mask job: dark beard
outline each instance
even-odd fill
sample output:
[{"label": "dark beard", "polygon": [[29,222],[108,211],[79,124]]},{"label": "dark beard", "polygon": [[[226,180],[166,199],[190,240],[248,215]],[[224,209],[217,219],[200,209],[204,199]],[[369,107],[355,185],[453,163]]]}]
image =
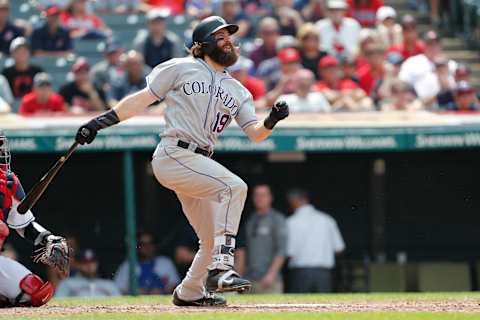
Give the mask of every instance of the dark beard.
[{"label": "dark beard", "polygon": [[212,52],[209,56],[213,61],[225,67],[228,67],[233,65],[238,59],[238,55],[234,47],[232,45],[232,50],[229,52],[224,52],[221,47],[216,46],[215,47]]}]

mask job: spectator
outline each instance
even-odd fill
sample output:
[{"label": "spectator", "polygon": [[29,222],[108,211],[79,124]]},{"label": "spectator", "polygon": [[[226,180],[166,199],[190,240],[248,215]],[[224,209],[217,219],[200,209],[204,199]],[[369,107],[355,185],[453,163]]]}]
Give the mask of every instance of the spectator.
[{"label": "spectator", "polygon": [[335,254],[339,254],[344,250],[345,246],[342,236],[334,219],[325,213],[317,210],[311,205],[308,195],[304,190],[292,190],[287,195],[288,201],[294,212],[287,220],[288,235],[287,252],[290,259],[288,264],[289,272],[289,286],[290,292],[295,293],[332,292],[332,283],[331,270],[335,265]]},{"label": "spectator", "polygon": [[361,26],[357,21],[351,18],[345,17],[345,14],[348,7],[347,3],[343,0],[328,0],[328,11],[327,18],[321,20],[316,23],[316,27],[321,37],[321,48],[333,56],[344,55],[349,56],[354,54],[358,45]]},{"label": "spectator", "polygon": [[378,89],[380,85],[383,80],[385,73],[385,50],[382,44],[377,43],[369,47],[368,51],[366,52],[368,63],[358,70],[358,75],[360,83],[360,86],[369,96],[374,98],[374,100],[378,98]]},{"label": "spectator", "polygon": [[419,80],[415,86],[415,91],[419,97],[427,107],[436,107],[437,105],[445,105],[453,102],[453,96],[452,92],[455,87],[455,78],[450,72],[448,66],[449,60],[443,56],[436,56],[433,61],[435,68],[434,72],[427,74],[420,80]]},{"label": "spectator", "polygon": [[166,29],[166,19],[169,15],[165,9],[155,9],[147,13],[148,25],[148,32],[140,32],[134,40],[134,47],[136,50],[144,55],[146,64],[152,68],[161,63],[174,57],[178,57],[182,56],[182,49],[180,45],[181,42],[175,34]]},{"label": "spectator", "polygon": [[283,283],[281,275],[281,270],[285,261],[287,238],[286,220],[283,214],[272,208],[273,196],[269,185],[265,184],[259,184],[254,187],[252,192],[254,209],[255,210],[249,217],[245,225],[246,243],[246,273],[246,277],[252,281],[252,293],[283,293]]},{"label": "spectator", "polygon": [[140,90],[146,87],[146,77],[152,69],[145,64],[142,54],[136,51],[131,50],[122,57],[123,63],[125,71],[123,77],[113,80],[111,90],[112,95],[112,99],[118,101],[124,97],[129,94]]},{"label": "spectator", "polygon": [[387,6],[382,6],[377,12],[377,32],[381,40],[386,47],[389,48],[392,46],[396,46],[401,45],[402,41],[402,26],[396,23],[396,12],[394,8]]},{"label": "spectator", "polygon": [[416,27],[416,21],[414,17],[410,15],[405,15],[402,20],[402,33],[403,43],[391,46],[387,51],[392,52],[392,51],[401,53],[405,60],[413,56],[423,53],[425,49],[425,45],[418,37],[418,33]]},{"label": "spectator", "polygon": [[321,92],[312,92],[313,86],[315,83],[315,76],[310,70],[302,69],[296,72],[293,78],[296,85],[294,93],[283,95],[279,97],[279,99],[287,102],[291,113],[313,112],[319,113],[331,111],[331,106]]},{"label": "spectator", "polygon": [[2,73],[8,81],[11,90],[15,98],[20,98],[32,91],[33,81],[33,77],[38,73],[44,71],[40,67],[30,64],[30,54],[29,52],[30,48],[27,40],[23,37],[18,37],[11,42],[10,49],[10,53],[14,60],[14,65],[4,69]]},{"label": "spectator", "polygon": [[468,82],[464,81],[460,81],[457,85],[454,91],[454,102],[444,106],[444,109],[449,111],[464,112],[476,112],[480,111],[480,105],[476,96],[475,90]]},{"label": "spectator", "polygon": [[138,13],[140,9],[140,0],[103,0],[101,1],[94,1],[94,7],[96,12],[102,14],[127,14]]},{"label": "spectator", "polygon": [[[156,250],[152,234],[145,232],[139,232],[137,235],[137,253],[139,261],[135,271],[137,276],[140,294],[164,294],[173,293],[175,286],[181,281],[174,264],[167,256],[156,256]],[[127,293],[129,289],[128,281],[129,277],[129,269],[128,260],[121,264],[116,273],[115,278],[115,282],[122,293]]]},{"label": "spectator", "polygon": [[347,16],[351,17],[358,21],[362,27],[367,28],[371,28],[375,27],[376,19],[376,14],[379,8],[383,6],[383,0],[348,0],[348,5],[349,9],[347,13]]},{"label": "spectator", "polygon": [[11,43],[15,38],[19,37],[23,37],[26,31],[19,27],[14,25],[13,23],[9,21],[10,5],[9,0],[0,0],[0,51],[3,55],[8,56],[10,52]]},{"label": "spectator", "polygon": [[401,65],[404,61],[402,55],[397,52],[389,52],[386,56],[386,62],[384,68],[384,75],[383,79],[378,88],[378,96],[380,100],[388,99],[388,97],[392,94],[391,92],[393,81],[398,80],[398,76],[400,71]]},{"label": "spectator", "polygon": [[338,60],[332,56],[326,56],[320,60],[319,67],[322,80],[318,81],[315,86],[314,89],[321,92],[330,104],[333,111],[368,111],[372,109],[373,105],[372,101],[356,83],[349,79],[342,79],[341,72]]},{"label": "spectator", "polygon": [[[381,41],[375,31],[371,29],[362,29],[360,33],[359,40],[359,45],[355,53],[356,65],[356,71],[360,70],[363,66],[368,65],[368,60],[367,53],[370,47],[377,44]],[[351,57],[351,55],[343,55],[340,57]]]},{"label": "spectator", "polygon": [[22,99],[20,106],[19,113],[26,116],[43,114],[44,115],[55,113],[61,113],[65,112],[64,100],[61,96],[53,91],[51,87],[51,77],[46,73],[43,72],[36,74],[33,80],[33,91],[25,95]]},{"label": "spectator", "polygon": [[380,109],[383,111],[418,111],[423,109],[423,105],[421,101],[417,98],[414,90],[409,84],[398,79],[394,79],[391,84],[390,95],[386,96],[381,100],[380,105]]},{"label": "spectator", "polygon": [[242,12],[240,4],[238,0],[221,0],[221,11],[219,15],[225,19],[227,23],[232,24],[238,24],[239,28],[235,35],[240,38],[244,38],[250,33],[251,25],[250,21],[247,15]]},{"label": "spectator", "polygon": [[0,98],[2,98],[5,102],[6,103],[10,105],[14,102],[14,98],[8,81],[6,77],[2,74],[0,74]]},{"label": "spectator", "polygon": [[298,50],[294,48],[283,48],[278,53],[278,59],[280,62],[280,69],[269,78],[266,84],[268,92],[266,96],[266,106],[274,105],[273,104],[281,95],[286,94],[293,93],[295,89],[295,84],[293,77],[298,70],[303,69],[300,63],[300,54]]},{"label": "spectator", "polygon": [[89,78],[89,73],[90,67],[86,59],[80,56],[72,66],[72,71],[74,75],[74,79],[61,87],[59,93],[63,97],[67,107],[69,108],[71,112],[78,113],[93,111],[100,111],[106,109],[105,95],[102,89],[96,87]]},{"label": "spectator", "polygon": [[98,261],[93,250],[89,249],[85,249],[76,253],[76,257],[78,272],[75,276],[66,279],[60,282],[60,283],[56,290],[55,297],[96,297],[119,296],[120,292],[112,280],[101,279],[97,277]]},{"label": "spectator", "polygon": [[301,63],[303,67],[313,72],[317,81],[320,77],[318,70],[318,65],[321,58],[328,54],[326,52],[319,49],[320,45],[320,36],[314,25],[310,23],[305,23],[299,30],[297,37],[299,43],[299,47],[301,56]]},{"label": "spectator", "polygon": [[[353,81],[354,83],[359,84],[359,81],[357,73],[357,62],[355,58],[351,57],[342,56],[338,59],[341,66],[342,80],[344,79]],[[321,77],[320,72],[318,71],[319,77]],[[318,64],[317,66],[317,70],[320,70],[318,69]]]},{"label": "spectator", "polygon": [[180,15],[184,13],[185,4],[185,0],[173,0],[175,1],[169,0],[143,0],[141,6],[141,10],[144,12],[148,12],[155,9],[168,9],[170,15]]},{"label": "spectator", "polygon": [[72,53],[73,46],[68,29],[67,29],[60,25],[60,15],[61,9],[57,6],[50,6],[44,11],[44,15],[46,18],[46,24],[34,29],[31,38],[33,56],[67,56]]},{"label": "spectator", "polygon": [[87,0],[70,0],[69,4],[60,16],[61,23],[70,30],[70,34],[71,38],[75,39],[79,38],[84,39],[100,39],[105,38],[111,34],[111,31],[98,16],[90,12],[89,8],[87,6]]},{"label": "spectator", "polygon": [[303,19],[301,15],[298,11],[294,9],[294,0],[272,0],[273,8],[272,16],[278,21],[279,25],[279,30],[281,35],[288,35],[295,36],[300,28],[303,24]]},{"label": "spectator", "polygon": [[232,75],[231,76],[237,80],[251,93],[254,100],[255,107],[259,109],[265,107],[265,86],[264,81],[260,79],[253,76],[249,75],[249,71],[253,68],[253,63],[250,59],[240,56],[236,63],[228,68],[228,72]]},{"label": "spectator", "polygon": [[211,2],[213,1],[207,0],[187,0],[185,6],[185,8],[187,15],[193,17],[198,20],[202,20],[202,19],[207,17],[213,15],[214,11],[214,3]]},{"label": "spectator", "polygon": [[471,75],[472,71],[470,67],[467,64],[459,63],[455,71],[455,80],[457,83],[461,81],[465,81],[470,82],[471,80]]},{"label": "spectator", "polygon": [[[263,79],[267,83],[271,77],[275,75],[280,70],[281,66],[280,60],[279,60],[277,54],[275,57],[262,61],[258,67],[255,73],[256,76]],[[291,48],[298,49],[298,43],[295,37],[289,36],[280,36],[276,43],[276,53],[283,49],[287,48]]]},{"label": "spectator", "polygon": [[120,60],[124,50],[121,44],[113,38],[109,38],[105,43],[104,50],[104,59],[93,66],[90,72],[90,77],[94,83],[95,87],[100,88],[107,96],[111,96],[111,85],[114,80],[120,78],[124,76],[124,69]]},{"label": "spectator", "polygon": [[260,44],[251,52],[249,57],[254,63],[254,67],[258,68],[261,62],[276,56],[276,45],[279,35],[279,27],[278,23],[274,18],[270,17],[264,17],[259,24],[258,35],[260,39]]},{"label": "spectator", "polygon": [[187,225],[182,231],[179,235],[175,249],[175,262],[181,278],[185,276],[192,262],[199,247],[198,242],[199,241],[191,225]]},{"label": "spectator", "polygon": [[[413,86],[418,95],[425,101],[438,94],[438,86],[434,87],[431,85],[437,81],[436,67],[435,60],[443,56],[440,39],[435,31],[428,31],[425,35],[424,40],[426,44],[425,51],[424,53],[409,58],[403,63],[399,74],[399,78]],[[451,60],[447,62],[447,76],[449,77],[453,76],[457,64]]]},{"label": "spectator", "polygon": [[309,0],[307,4],[301,9],[302,17],[303,17],[305,21],[313,23],[325,17],[326,10],[325,1],[323,0]]}]

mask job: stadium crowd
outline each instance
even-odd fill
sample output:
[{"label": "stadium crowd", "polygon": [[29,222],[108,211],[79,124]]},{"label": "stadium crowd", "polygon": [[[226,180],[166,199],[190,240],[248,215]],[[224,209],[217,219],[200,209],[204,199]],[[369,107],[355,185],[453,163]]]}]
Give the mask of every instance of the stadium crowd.
[{"label": "stadium crowd", "polygon": [[[171,58],[185,56],[192,26],[200,19],[213,14],[221,15],[230,23],[237,23],[240,27],[237,39],[242,58],[227,70],[250,91],[259,110],[265,109],[278,99],[287,100],[293,112],[318,112],[381,111],[401,110],[410,111],[478,111],[480,107],[475,89],[471,82],[470,66],[448,59],[443,50],[441,37],[435,29],[419,34],[416,18],[410,15],[398,16],[395,9],[384,5],[383,1],[341,0],[226,0],[204,1],[120,0],[100,1],[78,0],[38,0],[29,2],[42,19],[35,21],[18,19],[10,13],[10,0],[0,0],[0,46],[3,67],[0,78],[0,113],[12,112],[27,116],[51,114],[79,114],[107,109],[127,95],[145,86],[145,76],[158,64]],[[137,26],[130,42],[121,41],[125,33],[108,25],[102,17],[118,15],[128,21],[134,17],[145,17],[145,24]],[[101,44],[102,51],[95,51],[96,56],[83,57],[79,45],[85,42],[93,46]],[[439,25],[439,1],[430,1],[430,19],[433,28]],[[183,30],[170,30],[170,22],[180,17],[187,19],[188,23]],[[70,66],[62,75],[43,60],[57,58],[56,63]],[[420,8],[425,5],[425,0],[409,1]]]}]

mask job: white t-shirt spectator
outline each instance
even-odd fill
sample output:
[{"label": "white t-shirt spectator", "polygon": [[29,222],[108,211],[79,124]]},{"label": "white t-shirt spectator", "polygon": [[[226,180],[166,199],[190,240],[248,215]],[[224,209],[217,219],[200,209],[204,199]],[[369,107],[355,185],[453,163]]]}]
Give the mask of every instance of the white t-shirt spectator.
[{"label": "white t-shirt spectator", "polygon": [[[338,29],[335,27],[330,19],[322,19],[316,23],[316,27],[320,35],[321,42],[320,45],[321,49],[332,55],[337,55],[342,53],[351,56],[356,50],[358,45],[361,28],[360,24],[356,20],[346,17],[342,19],[342,23]],[[343,51],[338,51],[339,47],[343,47]]]},{"label": "white t-shirt spectator", "polygon": [[306,268],[315,267],[332,268],[335,264],[335,253],[343,251],[345,247],[344,241],[338,228],[337,224],[333,218],[325,213],[317,210],[311,205],[306,205],[297,209],[293,215],[287,219],[288,236],[287,249],[287,253],[290,258],[289,265],[290,268]]},{"label": "white t-shirt spectator", "polygon": [[[402,65],[399,74],[400,80],[404,81],[415,87],[418,82],[424,77],[435,72],[435,67],[434,63],[430,60],[423,54],[421,54],[408,58]],[[456,69],[457,64],[454,60],[449,60],[448,65],[450,73],[453,74]]]},{"label": "white t-shirt spectator", "polygon": [[75,276],[62,281],[57,288],[55,294],[56,297],[96,297],[119,296],[120,292],[115,284],[112,280],[102,279],[96,278],[92,279],[86,278],[79,274]]},{"label": "white t-shirt spectator", "polygon": [[292,113],[313,112],[311,113],[318,112],[316,113],[331,112],[331,106],[322,93],[318,92],[309,92],[306,98],[301,97],[296,94],[287,94],[281,96],[277,99],[286,101],[288,103],[290,112]]}]

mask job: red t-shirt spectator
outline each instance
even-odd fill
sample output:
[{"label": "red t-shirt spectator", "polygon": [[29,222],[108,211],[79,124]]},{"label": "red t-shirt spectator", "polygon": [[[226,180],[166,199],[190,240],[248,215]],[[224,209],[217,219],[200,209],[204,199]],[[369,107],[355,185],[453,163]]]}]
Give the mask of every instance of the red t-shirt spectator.
[{"label": "red t-shirt spectator", "polygon": [[370,64],[368,64],[364,66],[358,71],[358,76],[360,85],[360,89],[361,88],[370,96],[375,88],[377,82],[383,79],[384,72],[383,71],[379,74],[375,75],[372,73],[372,69]]},{"label": "red t-shirt spectator", "polygon": [[36,113],[43,112],[65,112],[65,108],[64,101],[63,97],[56,93],[52,92],[48,97],[47,102],[43,104],[37,103],[37,97],[34,91],[30,93],[25,95],[22,100],[19,111],[20,114],[25,115],[32,115]]},{"label": "red t-shirt spectator", "polygon": [[172,15],[178,15],[183,13],[184,11],[185,3],[184,5],[185,0],[146,0],[145,3],[151,6],[153,6],[161,8],[165,8],[169,9]]},{"label": "red t-shirt spectator", "polygon": [[347,12],[347,16],[353,18],[359,22],[362,27],[374,27],[376,23],[376,13],[378,9],[384,5],[384,0],[372,0],[367,3],[363,3],[355,5],[356,0],[348,0],[349,9]]},{"label": "red t-shirt spectator", "polygon": [[61,24],[68,28],[72,32],[78,31],[80,30],[86,32],[97,30],[102,28],[104,25],[103,21],[95,15],[91,14],[85,16],[81,19],[76,18],[68,12],[65,11],[61,13],[60,18]]},{"label": "red t-shirt spectator", "polygon": [[329,86],[327,82],[323,80],[317,81],[314,86],[313,89],[316,91],[320,91],[320,92],[328,89],[333,90],[340,90],[338,91],[347,90],[358,89],[359,87],[355,82],[349,79],[340,79],[338,83],[336,87],[336,88]]},{"label": "red t-shirt spectator", "polygon": [[252,95],[253,99],[253,100],[257,100],[265,95],[265,86],[264,82],[260,79],[253,77],[249,76],[245,81],[243,84]]},{"label": "red t-shirt spectator", "polygon": [[403,57],[405,61],[409,57],[424,53],[425,47],[424,41],[418,40],[416,42],[413,50],[407,50],[407,48],[402,44],[390,47],[387,52],[399,52]]}]

